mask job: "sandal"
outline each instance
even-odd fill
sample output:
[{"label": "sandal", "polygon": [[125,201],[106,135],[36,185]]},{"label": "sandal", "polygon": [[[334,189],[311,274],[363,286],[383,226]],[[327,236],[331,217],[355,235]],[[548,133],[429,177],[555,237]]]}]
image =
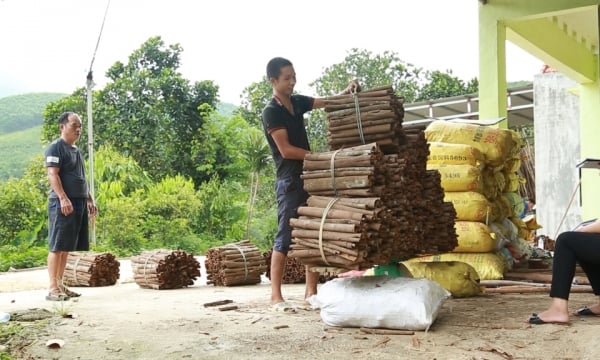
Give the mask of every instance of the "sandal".
[{"label": "sandal", "polygon": [[70,297],[65,294],[58,289],[52,289],[45,298],[49,301],[66,301],[70,299]]},{"label": "sandal", "polygon": [[82,294],[73,291],[69,289],[65,286],[62,286],[62,291],[67,297],[71,298],[76,297],[80,297],[81,295]]}]

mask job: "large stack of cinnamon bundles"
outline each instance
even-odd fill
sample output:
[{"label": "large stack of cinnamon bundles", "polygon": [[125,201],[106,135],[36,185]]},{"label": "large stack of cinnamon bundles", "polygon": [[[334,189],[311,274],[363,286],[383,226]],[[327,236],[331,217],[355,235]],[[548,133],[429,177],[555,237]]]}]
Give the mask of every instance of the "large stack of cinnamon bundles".
[{"label": "large stack of cinnamon bundles", "polygon": [[444,203],[444,194],[437,172],[428,172],[426,166],[429,148],[423,131],[404,131],[402,125],[404,111],[401,99],[396,96],[390,85],[354,94],[337,96],[329,99],[325,108],[329,126],[328,142],[330,151],[305,155],[303,174],[304,188],[310,195],[306,205],[298,208],[298,217],[290,220],[292,228],[292,245],[288,256],[300,259],[303,264],[319,267],[334,267],[348,269],[364,269],[425,253],[439,253],[457,246],[457,238],[454,228],[455,211],[451,203]]},{"label": "large stack of cinnamon bundles", "polygon": [[63,283],[67,286],[85,286],[94,287],[114,285],[120,277],[120,265],[119,261],[115,259],[114,255],[109,253],[88,253],[70,252],[67,258],[67,262],[63,279]]},{"label": "large stack of cinnamon bundles", "polygon": [[259,249],[248,240],[244,240],[238,242],[212,248],[207,251],[205,262],[205,266],[207,274],[207,284],[213,284],[217,286],[248,285],[261,283],[261,276],[266,270],[266,261]]},{"label": "large stack of cinnamon bundles", "polygon": [[155,249],[143,252],[139,255],[131,257],[131,262],[134,280],[140,287],[160,290],[165,289],[175,289],[182,288],[193,285],[195,280],[200,276],[200,264],[193,255],[189,254],[182,250]]}]

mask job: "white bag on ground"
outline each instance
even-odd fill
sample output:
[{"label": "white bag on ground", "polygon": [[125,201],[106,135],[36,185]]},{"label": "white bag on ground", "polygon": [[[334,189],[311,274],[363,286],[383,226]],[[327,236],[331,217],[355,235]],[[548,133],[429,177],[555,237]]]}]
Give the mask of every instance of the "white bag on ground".
[{"label": "white bag on ground", "polygon": [[308,298],[309,303],[315,308],[319,308],[322,321],[329,326],[348,327],[362,327],[413,330],[428,330],[435,320],[443,302],[452,295],[436,282],[426,279],[421,279],[381,276],[370,276],[366,277],[338,278],[328,281],[319,288],[319,293]]}]

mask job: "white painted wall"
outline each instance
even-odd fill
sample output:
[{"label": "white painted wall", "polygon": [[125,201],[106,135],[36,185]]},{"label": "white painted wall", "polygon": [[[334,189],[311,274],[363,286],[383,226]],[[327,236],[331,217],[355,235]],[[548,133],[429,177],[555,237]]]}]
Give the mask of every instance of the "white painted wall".
[{"label": "white painted wall", "polygon": [[576,165],[580,161],[579,98],[568,90],[578,87],[578,83],[559,73],[537,74],[534,78],[534,111],[536,210],[537,221],[543,228],[537,231],[537,235],[546,235],[553,239],[561,232],[572,229],[581,222],[580,195],[578,187],[579,175]]}]

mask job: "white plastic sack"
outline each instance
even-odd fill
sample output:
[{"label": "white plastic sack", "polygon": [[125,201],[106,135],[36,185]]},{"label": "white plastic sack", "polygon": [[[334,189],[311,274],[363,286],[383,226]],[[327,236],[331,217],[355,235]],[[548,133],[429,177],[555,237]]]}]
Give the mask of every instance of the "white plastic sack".
[{"label": "white plastic sack", "polygon": [[370,276],[366,277],[337,278],[327,282],[320,287],[318,294],[308,298],[309,303],[315,308],[319,308],[322,321],[329,326],[348,327],[362,327],[413,330],[428,330],[435,320],[443,302],[452,295],[436,282],[426,279],[420,279],[384,276]]}]

